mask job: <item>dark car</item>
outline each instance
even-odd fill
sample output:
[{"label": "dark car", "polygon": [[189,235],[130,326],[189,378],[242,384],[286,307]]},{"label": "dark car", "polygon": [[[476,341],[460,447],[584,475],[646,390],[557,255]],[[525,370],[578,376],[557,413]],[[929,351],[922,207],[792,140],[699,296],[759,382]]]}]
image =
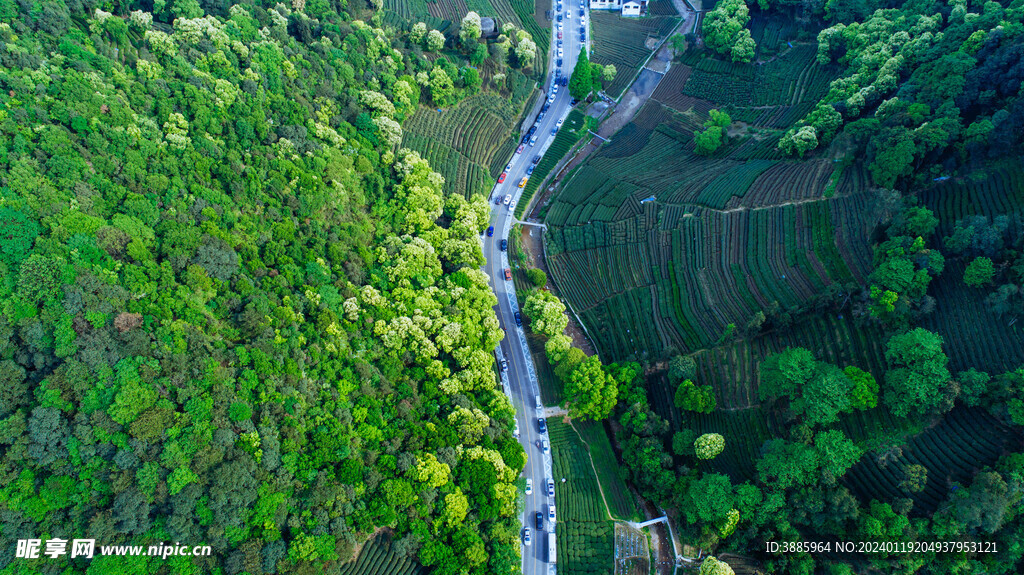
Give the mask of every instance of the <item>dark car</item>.
[{"label": "dark car", "polygon": [[544,517],[542,513],[538,511],[539,512],[535,512],[536,526],[538,530],[543,530],[544,522]]},{"label": "dark car", "polygon": [[506,251],[507,249],[507,239],[502,239],[500,243],[500,247],[501,251]]},{"label": "dark car", "polygon": [[493,236],[494,227],[493,226],[489,226],[487,230],[487,236],[489,237]]},{"label": "dark car", "polygon": [[529,137],[533,135],[536,131],[536,125],[534,125],[528,130],[527,137]]},{"label": "dark car", "polygon": [[545,103],[542,108],[542,113],[546,113],[549,109],[550,108],[550,104],[549,103]]},{"label": "dark car", "polygon": [[584,9],[581,8],[579,11],[579,15],[582,17],[585,16],[585,12]]},{"label": "dark car", "polygon": [[546,426],[546,422],[544,418],[539,418],[538,421],[538,426],[540,433],[545,433],[547,429]]},{"label": "dark car", "polygon": [[542,157],[541,155],[537,155],[532,159],[532,163],[535,165],[539,163]]},{"label": "dark car", "polygon": [[562,58],[558,58],[557,61],[557,66],[561,67],[563,64],[563,60]]},{"label": "dark car", "polygon": [[580,26],[579,30],[581,35],[584,34],[585,34],[586,28],[585,30],[585,26]]},{"label": "dark car", "polygon": [[532,175],[533,172],[535,168],[536,167],[532,165],[528,167],[526,171],[527,175]]},{"label": "dark car", "polygon": [[559,13],[557,17],[557,20],[558,22],[562,22],[563,16],[562,18],[562,14]]},{"label": "dark car", "polygon": [[568,85],[568,78],[566,77],[562,77],[564,78],[561,78],[560,82],[563,87]]},{"label": "dark car", "polygon": [[522,326],[522,317],[520,311],[515,311],[514,315],[517,327],[518,326]]}]

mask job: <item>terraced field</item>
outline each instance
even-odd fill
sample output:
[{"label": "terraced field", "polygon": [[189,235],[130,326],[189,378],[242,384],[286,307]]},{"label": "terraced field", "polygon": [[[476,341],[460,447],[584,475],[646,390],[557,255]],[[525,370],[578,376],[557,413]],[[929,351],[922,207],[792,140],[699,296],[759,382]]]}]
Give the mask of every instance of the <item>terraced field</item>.
[{"label": "terraced field", "polygon": [[560,420],[550,419],[548,423],[552,449],[553,472],[556,486],[556,498],[558,502],[557,545],[559,572],[574,574],[611,574],[613,566],[613,522],[608,519],[586,447],[572,428]]},{"label": "terraced field", "polygon": [[394,552],[389,535],[382,534],[366,542],[356,560],[341,566],[338,572],[341,575],[426,575],[430,570]]},{"label": "terraced field", "polygon": [[653,98],[681,113],[691,109],[705,115],[710,108],[723,108],[729,111],[734,119],[751,125],[772,128],[784,128],[803,117],[827,91],[829,84],[838,75],[835,67],[822,65],[816,62],[816,43],[804,43],[786,47],[776,59],[756,67],[710,58],[705,53],[690,52],[683,56],[682,63],[673,65],[655,92]]},{"label": "terraced field", "polygon": [[615,99],[628,87],[638,70],[652,52],[645,43],[649,40],[655,42],[664,38],[673,30],[680,20],[677,16],[651,16],[643,18],[622,18],[619,14],[601,11],[591,11],[590,16],[591,20],[589,27],[593,35],[591,61],[604,65],[613,64],[617,70],[617,75],[605,92]]},{"label": "terraced field", "polygon": [[469,197],[474,194],[487,194],[495,182],[490,167],[496,163],[502,167],[508,156],[502,154],[510,151],[509,142],[515,142],[512,134],[525,98],[509,100],[494,94],[482,94],[466,99],[454,107],[440,111],[433,109],[421,108],[406,124],[403,145],[420,152],[445,179],[445,191]]}]

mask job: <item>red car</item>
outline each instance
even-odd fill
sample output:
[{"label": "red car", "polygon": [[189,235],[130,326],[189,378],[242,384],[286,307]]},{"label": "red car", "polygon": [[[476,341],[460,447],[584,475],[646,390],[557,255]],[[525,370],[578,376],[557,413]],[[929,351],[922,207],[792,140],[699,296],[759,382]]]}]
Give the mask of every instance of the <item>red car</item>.
[{"label": "red car", "polygon": [[517,149],[516,152],[516,154],[521,154],[524,149],[524,144],[520,144]]},{"label": "red car", "polygon": [[558,32],[558,36],[557,37],[558,39],[562,39],[563,37],[563,33],[560,29]]},{"label": "red car", "polygon": [[498,183],[500,184],[504,182],[506,178],[507,173],[506,172],[502,172],[498,179]]},{"label": "red car", "polygon": [[506,280],[511,280],[512,278],[511,272],[510,268],[506,268],[504,271]]}]

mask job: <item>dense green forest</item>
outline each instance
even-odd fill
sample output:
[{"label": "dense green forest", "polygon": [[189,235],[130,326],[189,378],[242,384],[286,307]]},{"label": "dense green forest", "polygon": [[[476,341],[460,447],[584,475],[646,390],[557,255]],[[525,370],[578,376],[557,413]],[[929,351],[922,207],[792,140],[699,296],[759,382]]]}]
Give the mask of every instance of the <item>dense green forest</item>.
[{"label": "dense green forest", "polygon": [[[327,0],[228,3],[220,1],[126,2],[0,1],[0,411],[0,572],[121,573],[335,573],[375,531],[392,531],[391,553],[432,567],[435,573],[513,573],[519,565],[516,479],[526,456],[511,434],[513,408],[496,383],[492,352],[501,334],[477,236],[487,227],[488,206],[480,195],[442,194],[444,181],[419,154],[400,148],[402,124],[420,105],[449,106],[484,89],[507,98],[534,64],[529,34],[508,27],[490,52],[470,22],[457,40],[421,24],[395,30],[375,12],[381,4]],[[213,546],[211,558],[13,559],[16,539],[95,538],[98,545],[175,543]]]}]

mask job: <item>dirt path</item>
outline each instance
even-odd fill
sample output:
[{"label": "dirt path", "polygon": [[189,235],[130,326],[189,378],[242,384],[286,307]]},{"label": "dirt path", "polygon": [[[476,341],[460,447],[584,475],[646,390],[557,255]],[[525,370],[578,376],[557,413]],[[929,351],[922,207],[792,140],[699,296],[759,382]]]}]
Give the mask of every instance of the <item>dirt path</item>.
[{"label": "dirt path", "polygon": [[610,508],[603,490],[598,473],[594,464],[589,444],[585,440],[582,435],[575,427],[567,414],[563,421],[568,424],[576,433],[579,438],[581,443],[586,446],[588,457],[602,499],[608,520],[615,520],[615,519],[610,512]]}]

